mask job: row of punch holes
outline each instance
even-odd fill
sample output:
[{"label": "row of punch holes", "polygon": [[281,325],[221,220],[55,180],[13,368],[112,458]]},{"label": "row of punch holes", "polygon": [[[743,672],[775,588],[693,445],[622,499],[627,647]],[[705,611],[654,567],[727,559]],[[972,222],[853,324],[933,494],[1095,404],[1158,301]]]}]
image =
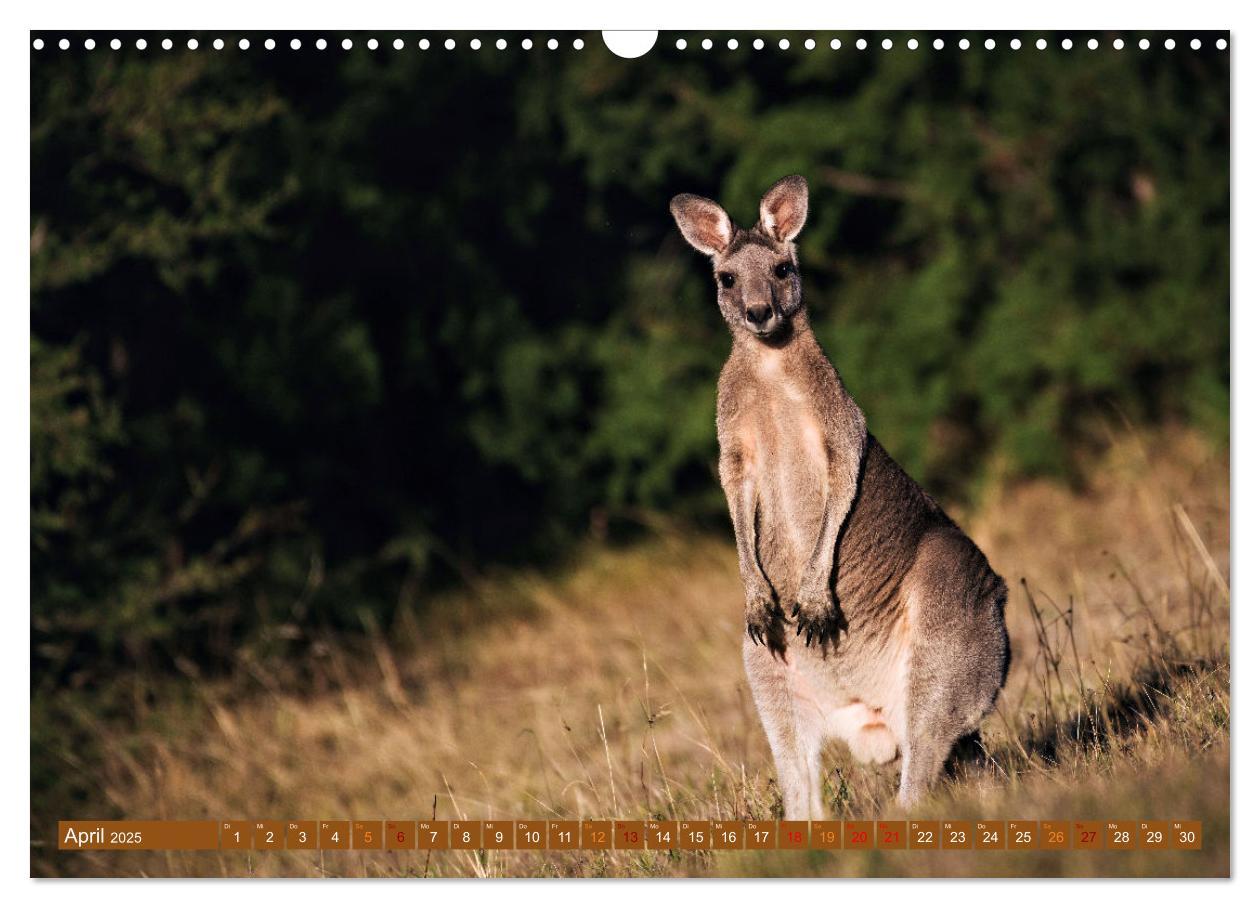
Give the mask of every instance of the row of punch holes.
[{"label": "row of punch holes", "polygon": [[[899,45],[914,52],[921,46],[919,39],[911,36]],[[887,51],[899,46],[891,37],[877,41],[877,46]],[[812,51],[821,45],[812,36],[800,43],[806,51]],[[792,49],[792,41],[785,37],[771,44],[784,51]],[[1044,36],[1030,43],[1037,49],[1046,50],[1052,44]],[[1015,37],[1004,43],[1012,50],[1021,50],[1024,46],[1022,39]],[[223,50],[229,43],[222,38],[214,38],[208,45],[215,50]],[[455,38],[446,38],[440,45],[447,50],[454,50],[461,45]],[[698,43],[700,49],[707,51],[717,46],[712,38],[703,38]],[[1097,50],[1102,45],[1098,38],[1088,38],[1083,44],[1088,50]],[[546,40],[543,45],[552,52],[560,48],[561,42],[555,37]],[[301,50],[304,44],[301,38],[293,37],[287,42],[290,50]],[[1075,45],[1073,39],[1065,37],[1057,42],[1062,50],[1072,50]],[[329,46],[327,39],[320,37],[311,42],[316,50],[326,50]],[[401,38],[395,38],[390,43],[394,50],[403,51],[409,44]],[[370,50],[377,50],[383,43],[374,37],[366,39],[364,45]],[[481,50],[484,41],[475,37],[468,40],[466,46],[473,50]],[[768,46],[764,38],[751,39],[750,46],[755,50],[761,50]],[[987,50],[996,50],[999,44],[996,38],[983,39],[982,46]],[[1144,36],[1135,43],[1140,50],[1148,50],[1154,42]],[[838,38],[833,38],[825,43],[833,51],[842,50],[843,42]],[[493,40],[493,46],[500,51],[508,49],[509,43],[504,37]],[[276,39],[268,37],[261,42],[264,49],[273,50],[279,45]],[[724,42],[728,50],[739,50],[740,39],[731,37]],[[969,50],[972,46],[971,40],[964,37],[957,40],[958,50]],[[946,40],[938,37],[931,41],[932,48],[939,51],[946,48]],[[135,39],[134,45],[137,50],[146,50],[150,44],[145,37]],[[421,50],[427,50],[435,45],[427,38],[421,38],[415,44]],[[866,38],[858,38],[852,44],[858,50],[866,50],[870,44]],[[168,51],[174,49],[174,41],[168,37],[160,40],[159,47]],[[533,50],[534,40],[527,37],[520,40],[519,47],[524,50]],[[56,46],[63,51],[71,49],[71,41],[64,37],[56,41]],[[1123,50],[1126,46],[1124,39],[1117,37],[1110,42],[1113,50]],[[1197,51],[1204,45],[1200,38],[1195,37],[1188,40],[1188,47]],[[355,40],[345,37],[339,44],[347,52],[355,47]],[[1163,42],[1164,49],[1173,50],[1178,46],[1176,38],[1168,37]],[[190,38],[185,42],[188,50],[198,50],[201,45],[197,38]],[[240,50],[249,50],[252,44],[247,37],[235,41]],[[678,38],[675,43],[676,50],[685,50],[690,46],[687,38]],[[108,42],[109,48],[116,51],[123,48],[122,39],[114,38]],[[583,50],[586,44],[582,38],[574,38],[571,43],[573,50]],[[98,43],[90,37],[83,40],[83,49],[94,50]],[[46,47],[45,39],[36,37],[31,44],[36,51]],[[1215,45],[1218,50],[1226,50],[1229,42],[1223,37],[1216,40]]]}]

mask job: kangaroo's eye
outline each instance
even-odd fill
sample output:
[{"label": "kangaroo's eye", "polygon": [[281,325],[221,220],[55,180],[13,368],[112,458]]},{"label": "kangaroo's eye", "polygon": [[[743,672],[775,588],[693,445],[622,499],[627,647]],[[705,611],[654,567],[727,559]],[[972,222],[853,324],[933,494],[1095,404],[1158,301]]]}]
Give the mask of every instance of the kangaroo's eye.
[{"label": "kangaroo's eye", "polygon": [[790,262],[782,262],[775,266],[774,273],[777,278],[784,279],[795,270]]},{"label": "kangaroo's eye", "polygon": [[736,282],[736,279],[734,274],[727,272],[723,272],[719,274],[719,281],[722,287],[728,289],[733,288]]}]

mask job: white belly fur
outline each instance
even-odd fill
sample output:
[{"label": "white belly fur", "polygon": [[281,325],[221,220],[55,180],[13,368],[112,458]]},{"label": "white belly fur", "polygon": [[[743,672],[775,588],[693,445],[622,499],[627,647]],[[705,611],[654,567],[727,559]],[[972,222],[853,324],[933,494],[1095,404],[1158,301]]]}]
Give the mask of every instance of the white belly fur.
[{"label": "white belly fur", "polygon": [[836,683],[832,667],[811,653],[802,654],[791,649],[785,654],[788,680],[795,708],[801,716],[819,722],[825,739],[844,741],[856,761],[870,763],[886,763],[895,759],[905,743],[905,702],[908,659],[908,647],[901,646],[881,662],[875,674],[863,685],[859,695]]}]

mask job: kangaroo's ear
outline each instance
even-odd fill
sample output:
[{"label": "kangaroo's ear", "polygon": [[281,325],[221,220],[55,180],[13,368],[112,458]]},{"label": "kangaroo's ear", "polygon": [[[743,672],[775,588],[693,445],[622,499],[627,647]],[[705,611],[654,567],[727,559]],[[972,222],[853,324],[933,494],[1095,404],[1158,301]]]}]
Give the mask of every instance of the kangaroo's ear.
[{"label": "kangaroo's ear", "polygon": [[683,236],[689,244],[702,253],[712,256],[722,253],[729,245],[733,237],[733,227],[729,217],[722,207],[712,200],[691,194],[679,194],[671,200],[670,209]]},{"label": "kangaroo's ear", "polygon": [[808,186],[804,177],[797,175],[789,175],[776,182],[764,195],[760,204],[760,223],[763,230],[780,242],[791,241],[797,236],[805,224],[808,208]]}]

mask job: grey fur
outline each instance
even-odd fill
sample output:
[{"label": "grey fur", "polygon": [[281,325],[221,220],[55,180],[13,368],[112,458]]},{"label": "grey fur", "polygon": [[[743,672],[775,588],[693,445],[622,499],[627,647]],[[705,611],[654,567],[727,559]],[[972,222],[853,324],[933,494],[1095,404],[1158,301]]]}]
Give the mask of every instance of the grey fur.
[{"label": "grey fur", "polygon": [[799,175],[778,181],[762,199],[759,224],[748,230],[735,227],[718,203],[692,195],[675,196],[670,208],[686,240],[713,259],[719,308],[733,333],[732,351],[718,381],[719,474],[731,511],[746,598],[744,660],[750,686],[772,749],[788,819],[822,817],[821,748],[827,739],[842,738],[860,762],[902,761],[898,802],[909,806],[935,782],[956,741],[976,733],[1007,677],[1009,642],[1004,619],[1007,587],[972,541],[882,448],[812,333],[803,303],[794,239],[807,215],[807,184]]}]

